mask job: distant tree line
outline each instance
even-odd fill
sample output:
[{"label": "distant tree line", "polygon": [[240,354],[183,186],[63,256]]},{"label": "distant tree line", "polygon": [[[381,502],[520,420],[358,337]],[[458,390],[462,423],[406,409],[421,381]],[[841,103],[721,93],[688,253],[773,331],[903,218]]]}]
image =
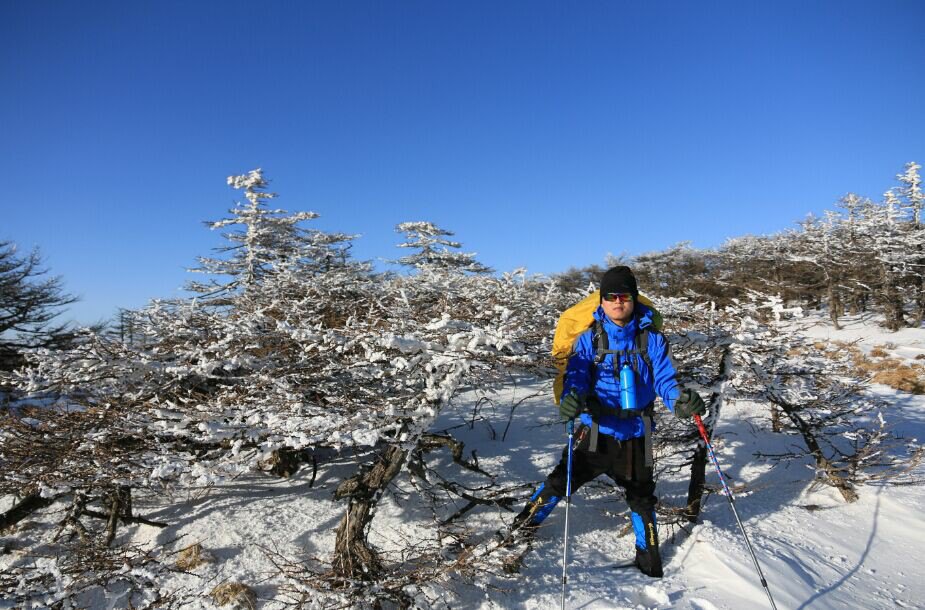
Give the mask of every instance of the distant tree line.
[{"label": "distant tree line", "polygon": [[[844,314],[874,311],[883,315],[885,325],[891,329],[921,325],[925,317],[925,232],[920,165],[911,161],[897,177],[899,185],[886,191],[879,202],[851,193],[841,199],[839,209],[800,221],[799,228],[770,235],[735,237],[716,249],[697,249],[685,241],[665,250],[608,260],[608,265],[619,262],[632,264],[641,284],[652,293],[669,296],[695,295],[709,298],[721,305],[742,297],[751,290],[779,295],[787,301],[811,309],[825,309],[837,329]],[[11,370],[23,364],[23,351],[38,347],[62,347],[74,339],[74,325],[56,322],[63,310],[78,299],[64,291],[61,277],[47,275],[38,250],[20,255],[14,241],[0,241],[0,370]],[[435,227],[436,234],[416,237],[399,247],[416,247],[420,251],[397,261],[405,265],[453,263],[454,257],[465,256],[452,250],[460,244],[445,239],[452,234]],[[312,232],[312,250],[321,256],[319,269],[347,264],[352,235]],[[553,275],[559,287],[565,291],[584,290],[593,285],[606,267],[594,263]],[[112,332],[128,343],[142,338],[130,312],[120,310],[112,325]],[[281,221],[287,225],[287,244],[273,245],[289,256],[297,256],[298,223],[318,216],[312,212]],[[229,262],[204,257],[197,271],[207,274],[225,273]],[[251,257],[243,281],[252,281],[270,262],[262,259],[259,252]],[[462,258],[459,267],[474,272],[491,271],[473,259]],[[405,223],[400,229],[412,232],[427,223]],[[192,290],[209,293],[209,284],[191,283]],[[233,238],[226,252],[242,247],[241,237]],[[270,251],[268,243],[254,248]]]},{"label": "distant tree line", "polygon": [[[840,208],[800,222],[798,228],[766,236],[747,236],[735,238],[715,249],[697,249],[685,241],[665,250],[620,259],[633,267],[641,286],[654,294],[668,296],[688,296],[712,300],[721,305],[743,298],[751,291],[779,295],[788,303],[811,309],[825,309],[837,329],[842,315],[874,311],[882,315],[886,327],[895,330],[908,326],[919,327],[925,317],[925,226],[923,222],[923,196],[919,165],[911,161],[897,177],[899,185],[887,191],[879,202],[851,193],[840,199]],[[555,276],[560,288],[567,289],[585,289],[603,270],[597,264],[581,268],[574,268]]]}]

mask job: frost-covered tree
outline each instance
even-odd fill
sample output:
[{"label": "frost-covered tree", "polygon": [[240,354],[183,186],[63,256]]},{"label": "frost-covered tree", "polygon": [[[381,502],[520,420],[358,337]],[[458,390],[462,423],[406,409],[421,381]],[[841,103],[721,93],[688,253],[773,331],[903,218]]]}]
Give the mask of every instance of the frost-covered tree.
[{"label": "frost-covered tree", "polygon": [[[32,367],[18,371],[12,381],[30,396],[64,396],[65,406],[43,410],[25,427],[22,409],[11,414],[2,432],[8,454],[22,456],[22,467],[14,458],[0,462],[0,487],[23,497],[54,494],[43,490],[63,489],[83,508],[99,502],[113,507],[108,498],[120,489],[161,489],[172,486],[207,486],[250,469],[286,470],[278,464],[286,450],[297,459],[305,449],[373,444],[379,426],[393,426],[394,417],[368,413],[369,429],[350,434],[351,427],[338,421],[341,416],[351,420],[356,416],[348,410],[364,399],[363,370],[354,365],[359,352],[342,347],[355,339],[351,321],[369,313],[368,266],[343,259],[342,238],[299,228],[297,223],[317,216],[311,213],[264,212],[259,189],[266,185],[259,172],[230,178],[230,185],[247,189],[250,206],[233,210],[227,224],[244,224],[246,231],[227,235],[234,245],[224,250],[227,258],[210,259],[209,271],[229,275],[229,283],[190,299],[157,302],[125,316],[141,340],[127,343],[120,338],[88,329],[70,348],[37,350],[28,355]],[[116,460],[102,469],[93,461],[111,451],[131,453],[131,459]],[[349,432],[343,441],[331,434],[331,424]],[[59,436],[52,449],[42,448],[51,431]],[[335,265],[326,264],[331,252],[341,257]],[[315,350],[335,358],[316,358]],[[387,400],[376,409],[388,411]]]},{"label": "frost-covered tree", "polygon": [[[455,573],[474,579],[499,568],[505,549],[498,543],[468,545],[484,514],[469,522],[479,507],[511,509],[528,491],[504,485],[504,473],[485,472],[448,431],[434,431],[435,421],[461,388],[478,389],[485,395],[522,375],[547,376],[555,369],[549,353],[555,320],[583,293],[520,270],[494,276],[432,222],[398,225],[414,253],[402,259],[415,273],[382,275],[349,257],[350,237],[302,227],[317,215],[268,209],[267,180],[257,171],[228,179],[248,201],[209,226],[237,229],[226,234],[230,244],[202,262],[199,271],[216,277],[196,286],[196,297],[155,302],[123,316],[134,340],[86,330],[66,349],[35,350],[29,356],[33,366],[15,373],[17,387],[46,403],[7,411],[0,423],[0,494],[17,494],[22,501],[3,515],[5,525],[57,499],[66,503],[62,532],[100,542],[93,549],[107,549],[119,524],[144,520],[135,501],[147,493],[208,488],[248,472],[291,473],[303,463],[333,458],[354,468],[335,491],[343,506],[333,552],[303,564],[276,558],[298,604],[361,607],[425,605],[427,588]],[[848,214],[833,213],[778,235],[736,239],[715,250],[697,250],[685,244],[635,260],[643,292],[656,298],[683,382],[698,387],[712,408],[706,423],[712,428],[730,400],[744,399],[768,405],[767,417],[755,424],[800,440],[802,449],[768,459],[807,459],[824,481],[851,499],[860,481],[885,475],[905,459],[890,442],[878,405],[839,352],[805,344],[789,324],[797,303],[831,305],[882,290],[880,261],[892,266],[899,297],[909,303],[914,259],[899,256],[909,243],[903,196],[891,194],[879,205],[852,198]],[[660,477],[689,480],[688,492],[663,494],[663,524],[696,519],[705,487],[705,449],[690,426],[662,415],[656,441]],[[386,552],[371,535],[382,500],[394,494],[433,513],[420,538],[395,554]],[[466,482],[452,481],[436,454],[447,447]]]},{"label": "frost-covered tree", "polygon": [[925,204],[925,196],[922,191],[922,184],[920,173],[921,166],[913,161],[906,164],[906,171],[896,177],[901,184],[897,193],[898,204],[906,210],[910,217],[910,224],[909,229],[912,245],[911,249],[916,255],[913,263],[913,276],[911,280],[911,285],[915,295],[915,308],[913,325],[919,327],[925,319],[925,223],[922,218],[923,208]]},{"label": "frost-covered tree", "polygon": [[[415,574],[400,565],[384,565],[366,539],[366,532],[381,496],[409,459],[421,477],[424,470],[421,456],[432,448],[435,440],[429,429],[440,410],[462,384],[487,391],[492,387],[509,382],[512,371],[546,371],[552,368],[548,357],[552,322],[561,310],[561,294],[551,282],[527,279],[522,271],[497,278],[481,275],[466,275],[460,272],[434,273],[429,271],[411,276],[396,276],[379,285],[380,302],[387,311],[376,320],[380,327],[394,329],[391,340],[410,353],[399,360],[406,386],[408,375],[422,374],[418,397],[429,410],[415,413],[403,424],[397,437],[389,437],[373,463],[341,485],[337,495],[349,499],[348,512],[338,528],[337,548],[332,572],[334,581],[342,583],[345,576],[365,582],[355,593],[361,598],[370,593],[370,576],[392,572],[399,597],[402,587],[413,584]],[[453,444],[452,439],[440,438],[438,444]],[[419,486],[429,488],[424,480]]]},{"label": "frost-covered tree", "polygon": [[[842,218],[838,213],[827,211],[821,219],[811,216],[800,223],[800,231],[786,232],[773,241],[779,245],[776,249],[780,253],[776,285],[767,287],[779,295],[788,296],[797,302],[806,303],[815,300],[809,295],[820,294],[819,301],[826,304],[830,320],[836,329],[840,328],[839,319],[845,310],[846,291],[850,290],[849,271],[853,265],[855,253],[841,228]],[[782,285],[789,280],[794,284],[788,289]]]},{"label": "frost-covered tree", "polygon": [[403,222],[395,227],[396,232],[404,234],[407,240],[397,246],[401,248],[415,249],[418,251],[396,260],[399,264],[409,266],[423,272],[455,271],[473,273],[490,273],[491,269],[478,262],[475,258],[475,253],[457,252],[462,243],[447,239],[455,233],[442,229],[432,222]]},{"label": "frost-covered tree", "polygon": [[582,267],[572,267],[564,272],[552,275],[558,286],[563,292],[587,291],[590,286],[595,286],[607,268],[621,264],[625,265],[627,262],[613,263],[608,259],[606,268],[598,264],[593,264]]},{"label": "frost-covered tree", "polygon": [[897,180],[902,184],[899,195],[905,202],[911,216],[911,220],[915,226],[921,226],[923,223],[922,213],[925,206],[925,195],[923,195],[921,178],[920,173],[921,167],[918,163],[912,162],[906,163],[906,171],[902,174],[896,176]]},{"label": "frost-covered tree", "polygon": [[898,200],[892,191],[886,191],[882,204],[867,206],[865,219],[864,230],[868,232],[867,241],[873,254],[872,258],[880,272],[881,300],[889,328],[897,330],[905,325],[905,306],[906,301],[914,303],[916,299],[903,294],[903,289],[908,283],[914,273],[913,268],[916,256],[908,250],[909,225],[901,217],[901,209]]},{"label": "frost-covered tree", "polygon": [[[512,370],[541,370],[547,367],[550,322],[561,308],[560,293],[549,281],[527,278],[522,271],[497,277],[470,273],[483,268],[472,260],[408,276],[375,275],[368,266],[342,257],[336,265],[317,265],[328,246],[343,243],[314,231],[294,230],[307,215],[261,214],[263,178],[253,173],[230,181],[249,190],[249,206],[212,225],[244,224],[245,231],[227,235],[232,244],[207,264],[209,272],[226,275],[228,283],[210,285],[194,298],[160,301],[126,315],[139,341],[126,342],[115,336],[87,331],[72,349],[38,351],[30,355],[33,367],[17,372],[16,384],[34,397],[49,393],[67,397],[60,408],[12,413],[1,431],[8,459],[0,464],[0,488],[25,497],[68,500],[72,508],[69,528],[91,531],[87,520],[102,514],[113,527],[92,532],[111,542],[115,524],[140,517],[127,509],[139,494],[182,488],[207,488],[251,470],[290,473],[299,463],[325,454],[353,455],[359,472],[341,485],[337,495],[345,501],[345,516],[338,528],[336,551],[326,567],[332,578],[355,583],[359,596],[380,586],[377,579],[402,573],[402,566],[383,561],[366,537],[377,504],[412,455],[423,456],[433,445],[429,426],[462,384],[488,387],[508,381]],[[55,437],[54,451],[42,450],[42,441]],[[15,517],[42,506],[42,502],[22,507]],[[93,461],[107,455],[103,466]]]},{"label": "frost-covered tree", "polygon": [[705,251],[693,248],[689,242],[681,242],[664,250],[640,254],[633,259],[632,266],[640,282],[657,293],[678,296],[704,293],[704,284],[709,282],[708,262]]},{"label": "frost-covered tree", "polygon": [[205,223],[212,230],[235,228],[222,234],[231,244],[217,249],[225,257],[199,257],[200,266],[189,271],[211,275],[231,276],[232,280],[228,285],[219,284],[214,278],[208,283],[193,282],[188,285],[189,290],[205,294],[228,288],[246,288],[258,282],[265,274],[287,268],[297,269],[301,273],[317,273],[348,261],[349,241],[355,237],[339,233],[328,233],[301,227],[300,223],[317,218],[316,212],[300,212],[289,214],[286,210],[269,208],[268,203],[278,195],[267,190],[269,183],[259,168],[246,174],[228,177],[227,184],[237,190],[243,190],[246,203],[240,202],[229,211],[231,217]]},{"label": "frost-covered tree", "polygon": [[752,294],[728,312],[739,323],[730,349],[734,367],[730,380],[729,398],[761,401],[769,406],[769,420],[774,431],[793,435],[800,439],[802,447],[783,454],[765,457],[775,460],[812,459],[818,482],[836,488],[847,502],[857,500],[859,484],[869,480],[887,478],[921,458],[921,450],[915,442],[905,443],[890,434],[884,402],[867,390],[867,380],[860,377],[848,351],[808,340],[796,329],[802,313],[798,308],[787,308],[779,298]]},{"label": "frost-covered tree", "polygon": [[624,261],[638,271],[637,275],[653,294],[676,296],[699,295],[725,306],[733,299],[744,299],[750,290],[778,295],[786,301],[814,308],[825,306],[835,325],[845,311],[861,312],[874,308],[883,313],[886,325],[894,330],[904,326],[906,315],[913,313],[912,325],[919,325],[925,313],[925,233],[921,222],[922,194],[918,163],[910,163],[897,178],[902,186],[888,191],[879,203],[851,193],[839,201],[840,210],[827,210],[821,218],[810,217],[799,223],[799,229],[761,236],[746,236],[730,239],[717,249],[699,250],[682,243],[663,251],[645,253]]},{"label": "frost-covered tree", "polygon": [[[679,380],[683,386],[696,388],[709,406],[709,412],[704,418],[705,427],[710,431],[723,416],[728,397],[728,381],[731,374],[730,347],[733,339],[724,310],[716,308],[715,303],[685,299],[662,297],[655,302],[665,320],[664,332],[671,348],[672,357],[678,369]],[[659,508],[662,523],[672,527],[696,520],[699,514],[706,483],[707,450],[696,429],[687,421],[680,421],[663,409],[655,409],[658,420],[654,440],[657,480],[680,479],[687,482],[686,496],[674,497],[670,494],[661,493]]]},{"label": "frost-covered tree", "polygon": [[811,278],[815,282],[815,271],[800,258],[799,236],[797,231],[786,231],[773,235],[755,236],[751,235],[727,240],[713,256],[716,289],[711,290],[709,285],[704,286],[701,298],[711,298],[725,307],[733,299],[741,298],[747,290],[777,293],[788,299],[803,300],[807,298],[805,283]]}]

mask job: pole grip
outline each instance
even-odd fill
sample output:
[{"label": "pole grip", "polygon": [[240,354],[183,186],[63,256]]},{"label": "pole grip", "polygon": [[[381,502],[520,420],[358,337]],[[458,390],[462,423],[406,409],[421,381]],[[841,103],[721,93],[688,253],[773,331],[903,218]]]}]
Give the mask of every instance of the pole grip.
[{"label": "pole grip", "polygon": [[694,414],[693,417],[694,421],[697,426],[702,437],[705,442],[709,445],[709,438],[704,425],[701,418],[699,414]]},{"label": "pole grip", "polygon": [[574,419],[569,419],[566,425],[566,429],[567,433],[569,436],[573,435],[574,431],[575,421]]}]

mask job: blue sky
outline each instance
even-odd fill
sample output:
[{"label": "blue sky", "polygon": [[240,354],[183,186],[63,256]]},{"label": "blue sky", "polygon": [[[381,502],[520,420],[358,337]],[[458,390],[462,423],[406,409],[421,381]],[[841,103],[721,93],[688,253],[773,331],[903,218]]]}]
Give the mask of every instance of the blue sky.
[{"label": "blue sky", "polygon": [[107,317],[119,307],[138,307],[151,298],[178,296],[196,259],[221,242],[201,221],[223,218],[236,199],[224,177],[262,166],[286,209],[317,211],[319,229],[362,234],[353,251],[361,259],[398,258],[396,223],[428,219],[448,229],[486,264],[503,271],[522,266],[544,274],[602,261],[608,252],[637,254],[687,240],[700,247],[716,246],[729,236],[784,230],[810,212],[819,212],[850,191],[878,199],[907,161],[925,162],[925,3],[916,0],[727,2],[441,2],[437,1],[249,2],[82,2],[9,0],[0,4],[0,160],[4,175],[0,237],[41,249],[52,272],[63,276],[68,290],[84,299],[69,314],[84,322]]}]

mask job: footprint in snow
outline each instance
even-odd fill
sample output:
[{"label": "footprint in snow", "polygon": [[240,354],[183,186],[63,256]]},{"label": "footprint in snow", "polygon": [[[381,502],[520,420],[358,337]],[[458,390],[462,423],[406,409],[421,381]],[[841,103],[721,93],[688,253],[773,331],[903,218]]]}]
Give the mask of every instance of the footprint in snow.
[{"label": "footprint in snow", "polygon": [[635,603],[648,607],[651,606],[666,606],[670,604],[670,599],[667,593],[657,587],[650,585],[644,585],[641,590],[637,592]]},{"label": "footprint in snow", "polygon": [[695,610],[718,610],[716,606],[710,602],[706,600],[699,598],[693,598],[689,600],[693,609]]}]

